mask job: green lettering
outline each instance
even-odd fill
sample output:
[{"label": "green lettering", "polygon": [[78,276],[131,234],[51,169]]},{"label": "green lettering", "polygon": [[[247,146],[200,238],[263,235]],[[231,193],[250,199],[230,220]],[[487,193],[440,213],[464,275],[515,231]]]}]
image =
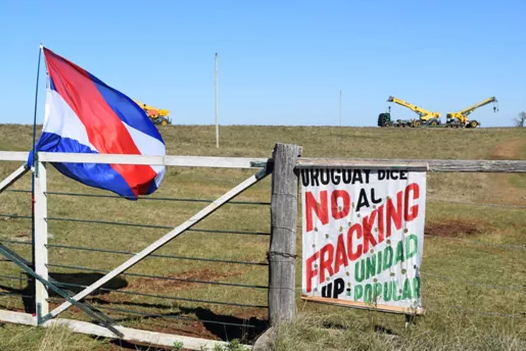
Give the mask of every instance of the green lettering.
[{"label": "green lettering", "polygon": [[389,246],[384,250],[383,263],[383,269],[385,270],[389,269],[392,265],[393,261],[393,250],[391,246]]},{"label": "green lettering", "polygon": [[389,302],[391,299],[392,292],[391,285],[389,282],[385,282],[384,285],[384,289],[383,298],[385,302]]},{"label": "green lettering", "polygon": [[364,302],[370,303],[372,298],[372,288],[371,284],[367,284],[365,285],[364,294]]},{"label": "green lettering", "polygon": [[397,245],[395,261],[395,265],[396,264],[399,262],[403,262],[404,258],[404,254],[403,241],[399,241]]},{"label": "green lettering", "polygon": [[356,301],[363,297],[363,286],[361,285],[355,285],[354,290],[354,300]]},{"label": "green lettering", "polygon": [[412,291],[411,287],[410,280],[409,278],[406,278],[404,282],[403,292],[402,299],[411,299],[412,297]]},{"label": "green lettering", "polygon": [[417,254],[418,248],[418,239],[416,235],[412,234],[406,238],[406,259],[408,259],[412,257]]},{"label": "green lettering", "polygon": [[395,281],[392,281],[391,283],[393,295],[393,301],[400,301],[401,297],[401,295],[399,295],[398,287]]},{"label": "green lettering", "polygon": [[420,296],[420,281],[419,277],[415,277],[414,279],[413,277],[413,295],[415,298],[419,298]]},{"label": "green lettering", "polygon": [[377,300],[381,295],[382,297],[382,284],[377,282],[377,283],[374,284],[374,300]]},{"label": "green lettering", "polygon": [[376,274],[380,275],[382,268],[382,251],[379,251],[377,254],[377,270]]},{"label": "green lettering", "polygon": [[361,282],[364,280],[365,272],[365,267],[364,260],[359,260],[355,265],[355,279],[357,282]]},{"label": "green lettering", "polygon": [[366,279],[368,279],[371,277],[375,275],[376,267],[376,256],[375,254],[371,256],[366,258],[367,266]]}]

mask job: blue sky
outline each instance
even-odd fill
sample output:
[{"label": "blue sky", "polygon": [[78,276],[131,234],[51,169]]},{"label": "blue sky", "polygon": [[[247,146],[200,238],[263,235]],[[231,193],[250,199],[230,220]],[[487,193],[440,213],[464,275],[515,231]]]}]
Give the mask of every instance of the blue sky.
[{"label": "blue sky", "polygon": [[[464,108],[490,96],[498,97],[500,111],[494,115],[491,105],[480,108],[471,117],[482,122],[482,126],[511,126],[511,119],[526,108],[526,38],[523,19],[526,12],[526,0],[487,1],[453,0],[429,1],[213,1],[63,1],[49,0],[32,2],[1,1],[0,6],[0,42],[2,49],[0,72],[4,82],[0,87],[0,123],[32,123],[33,117],[35,82],[39,43],[81,66],[102,80],[131,97],[158,107],[170,109],[174,124],[213,124],[215,107],[214,92],[214,54],[219,54],[219,117],[221,125],[244,124],[275,125],[339,125],[339,95],[342,90],[343,126],[374,126],[379,113],[386,110],[388,96],[392,95],[442,114]],[[42,124],[45,93],[45,72],[41,71],[37,122]],[[417,116],[407,109],[396,105],[391,108],[394,118],[411,118]]]}]

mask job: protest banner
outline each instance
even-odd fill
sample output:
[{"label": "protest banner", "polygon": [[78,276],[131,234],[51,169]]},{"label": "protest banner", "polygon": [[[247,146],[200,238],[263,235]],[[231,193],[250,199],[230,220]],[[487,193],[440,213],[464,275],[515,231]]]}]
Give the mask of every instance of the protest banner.
[{"label": "protest banner", "polygon": [[301,169],[302,203],[302,299],[361,308],[372,308],[386,312],[423,314],[420,273],[420,268],[422,261],[426,203],[426,172],[421,170],[338,169]]}]

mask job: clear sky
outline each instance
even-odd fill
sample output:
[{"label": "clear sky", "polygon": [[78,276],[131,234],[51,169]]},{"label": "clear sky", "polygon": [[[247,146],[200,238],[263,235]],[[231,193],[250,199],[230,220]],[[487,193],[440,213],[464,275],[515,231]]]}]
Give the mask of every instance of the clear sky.
[{"label": "clear sky", "polygon": [[[482,126],[511,126],[511,119],[526,108],[526,57],[525,0],[360,1],[356,0],[298,1],[174,1],[122,1],[118,0],[64,1],[53,0],[29,2],[1,0],[0,5],[0,73],[4,83],[0,85],[0,123],[32,123],[37,62],[40,43],[84,68],[105,82],[131,97],[152,105],[170,110],[174,124],[213,124],[215,119],[214,74],[214,54],[219,54],[219,119],[221,124],[308,125],[339,125],[339,97],[342,90],[343,126],[375,126],[378,114],[386,110],[389,94],[434,111],[441,112],[443,121],[447,112],[459,110],[491,96],[498,97],[500,112],[494,114],[491,104],[481,108],[470,116],[482,122]],[[42,123],[45,94],[45,69],[41,73],[37,123]],[[392,109],[393,118],[413,118],[416,114],[396,104]]]}]

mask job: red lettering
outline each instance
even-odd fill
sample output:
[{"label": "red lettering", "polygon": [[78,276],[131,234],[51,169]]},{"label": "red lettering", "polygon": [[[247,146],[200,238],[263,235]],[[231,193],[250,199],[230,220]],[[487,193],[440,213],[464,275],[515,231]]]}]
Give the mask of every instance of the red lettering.
[{"label": "red lettering", "polygon": [[378,243],[382,243],[383,242],[385,238],[384,223],[384,205],[381,205],[378,209]]},{"label": "red lettering", "polygon": [[307,257],[306,264],[306,270],[307,268],[306,277],[307,281],[306,282],[307,292],[311,292],[312,288],[312,279],[316,277],[318,273],[317,269],[313,268],[313,262],[317,260],[319,256],[319,252],[316,252],[316,253],[308,258]]},{"label": "red lettering", "polygon": [[344,242],[343,234],[338,235],[338,239],[336,251],[336,257],[334,265],[334,272],[335,274],[339,272],[340,268],[340,266],[345,265],[343,266],[348,266],[348,261],[347,254]]},{"label": "red lettering", "polygon": [[397,207],[396,210],[393,204],[392,199],[388,199],[387,202],[386,216],[387,218],[387,237],[390,237],[392,232],[392,223],[393,219],[397,230],[401,229],[402,214],[403,208],[402,195],[403,191],[397,192]]},{"label": "red lettering", "polygon": [[333,274],[332,264],[334,257],[334,249],[333,245],[329,243],[324,246],[320,251],[320,282],[326,281],[325,280],[325,271],[327,270],[330,276],[334,275]]},{"label": "red lettering", "polygon": [[[349,213],[350,209],[350,204],[351,200],[348,192],[344,190],[334,190],[331,195],[331,200],[332,214],[333,218],[338,219],[346,217]],[[340,197],[343,201],[343,205],[341,211],[339,210],[338,201]]]},{"label": "red lettering", "polygon": [[409,195],[410,193],[414,193],[413,199],[418,199],[419,197],[419,187],[417,183],[412,183],[406,187],[405,193],[404,216],[405,221],[409,222],[416,218],[418,215],[418,205],[414,205],[410,207],[409,206]]},{"label": "red lettering", "polygon": [[321,203],[318,203],[314,196],[311,192],[306,192],[305,197],[306,195],[306,207],[305,205],[307,228],[307,233],[313,229],[313,220],[312,211],[314,210],[318,219],[325,225],[329,222],[328,213],[328,200],[327,191],[325,190],[320,192],[320,199]]},{"label": "red lettering", "polygon": [[364,217],[363,222],[363,233],[364,239],[363,252],[365,253],[369,252],[369,250],[370,244],[373,248],[377,245],[377,241],[372,233],[373,226],[375,222],[376,216],[378,211],[374,210],[371,214],[372,215]]},{"label": "red lettering", "polygon": [[362,238],[363,234],[362,232],[362,228],[360,224],[353,224],[349,229],[347,233],[347,249],[348,257],[350,261],[354,261],[358,259],[362,254],[362,245],[361,243],[357,245],[357,250],[353,252],[353,233],[356,233],[356,238],[358,239]]}]

